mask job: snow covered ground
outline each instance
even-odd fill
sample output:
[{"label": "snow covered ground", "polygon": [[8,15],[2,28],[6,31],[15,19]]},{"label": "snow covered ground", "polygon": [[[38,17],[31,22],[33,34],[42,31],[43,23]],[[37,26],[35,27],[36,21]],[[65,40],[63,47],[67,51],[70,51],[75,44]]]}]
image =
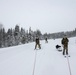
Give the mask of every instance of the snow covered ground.
[{"label": "snow covered ground", "polygon": [[48,40],[48,43],[45,43],[45,41],[41,41],[41,45],[42,49],[40,50],[36,49],[38,50],[34,50],[35,43],[33,42],[34,43],[30,43],[22,45],[12,47],[6,48],[4,48],[0,49],[0,75],[76,75],[76,49],[75,51],[76,45],[76,37],[72,38],[69,38],[69,55],[72,57],[65,58],[62,54],[62,52],[60,52],[55,49],[55,45],[57,44],[61,45],[61,39],[52,40]]}]

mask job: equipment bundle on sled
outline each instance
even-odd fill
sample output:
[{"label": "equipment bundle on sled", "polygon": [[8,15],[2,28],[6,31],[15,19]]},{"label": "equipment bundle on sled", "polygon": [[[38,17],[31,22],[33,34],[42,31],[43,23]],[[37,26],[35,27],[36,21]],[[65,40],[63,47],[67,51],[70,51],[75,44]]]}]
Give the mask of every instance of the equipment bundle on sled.
[{"label": "equipment bundle on sled", "polygon": [[57,44],[56,47],[57,50],[61,52],[62,50],[61,46]]}]

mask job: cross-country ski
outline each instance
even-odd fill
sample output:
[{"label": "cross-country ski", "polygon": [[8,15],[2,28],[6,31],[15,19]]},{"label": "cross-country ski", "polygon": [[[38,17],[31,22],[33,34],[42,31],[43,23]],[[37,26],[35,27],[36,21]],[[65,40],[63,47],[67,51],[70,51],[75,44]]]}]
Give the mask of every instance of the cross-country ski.
[{"label": "cross-country ski", "polygon": [[70,57],[70,55],[64,55],[64,57]]}]

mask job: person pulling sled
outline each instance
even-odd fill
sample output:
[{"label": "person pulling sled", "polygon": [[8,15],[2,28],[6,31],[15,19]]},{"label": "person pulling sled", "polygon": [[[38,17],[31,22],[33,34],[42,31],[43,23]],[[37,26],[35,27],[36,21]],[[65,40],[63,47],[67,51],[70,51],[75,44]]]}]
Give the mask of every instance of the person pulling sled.
[{"label": "person pulling sled", "polygon": [[69,41],[66,35],[62,38],[61,42],[63,46],[63,55],[65,55],[65,52],[67,56],[68,54],[68,43]]},{"label": "person pulling sled", "polygon": [[41,49],[39,38],[37,35],[35,42],[36,43],[35,46],[35,50],[38,46],[39,49]]},{"label": "person pulling sled", "polygon": [[47,36],[45,39],[45,43],[48,43]]}]

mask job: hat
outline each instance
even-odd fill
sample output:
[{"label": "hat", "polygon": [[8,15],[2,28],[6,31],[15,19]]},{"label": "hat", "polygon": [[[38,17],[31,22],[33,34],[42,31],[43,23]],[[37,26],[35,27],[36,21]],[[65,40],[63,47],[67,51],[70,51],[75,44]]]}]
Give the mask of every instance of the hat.
[{"label": "hat", "polygon": [[67,35],[64,35],[64,38],[67,38]]}]

